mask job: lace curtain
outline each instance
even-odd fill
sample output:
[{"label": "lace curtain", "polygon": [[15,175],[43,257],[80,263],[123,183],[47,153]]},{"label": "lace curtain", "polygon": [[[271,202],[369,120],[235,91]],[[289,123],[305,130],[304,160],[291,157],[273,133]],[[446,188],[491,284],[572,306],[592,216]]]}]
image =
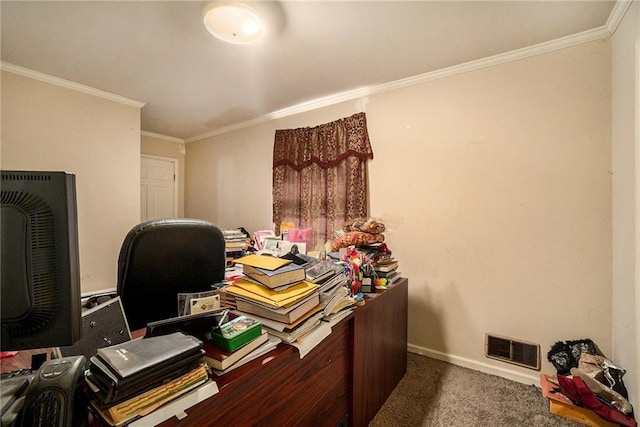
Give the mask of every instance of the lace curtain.
[{"label": "lace curtain", "polygon": [[273,162],[273,219],[277,229],[282,221],[293,222],[297,228],[311,227],[313,231],[312,241],[313,249],[333,237],[334,230],[340,229],[346,220],[367,216],[368,199],[367,182],[367,160],[373,157],[366,125],[366,113],[359,113],[352,116],[314,127],[283,130],[277,130],[275,134]]}]

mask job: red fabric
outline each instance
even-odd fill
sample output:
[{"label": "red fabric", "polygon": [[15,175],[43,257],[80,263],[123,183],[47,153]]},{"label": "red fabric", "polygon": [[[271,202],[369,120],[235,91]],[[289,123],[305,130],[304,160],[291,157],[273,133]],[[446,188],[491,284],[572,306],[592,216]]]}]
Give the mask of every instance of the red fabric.
[{"label": "red fabric", "polygon": [[562,394],[571,400],[575,405],[580,406],[584,406],[580,397],[580,395],[574,383],[571,378],[561,375],[557,375],[557,378]]},{"label": "red fabric", "polygon": [[597,415],[606,420],[624,427],[636,427],[637,423],[634,419],[611,407],[600,401],[589,388],[580,377],[575,376],[571,378],[560,375],[557,376],[562,393],[567,397],[575,404],[589,409],[595,412]]},{"label": "red fabric", "polygon": [[584,382],[580,377],[573,377],[573,381],[581,397],[584,406],[592,410],[602,418],[625,427],[636,427],[637,425],[636,421],[632,418],[609,406],[601,402]]}]

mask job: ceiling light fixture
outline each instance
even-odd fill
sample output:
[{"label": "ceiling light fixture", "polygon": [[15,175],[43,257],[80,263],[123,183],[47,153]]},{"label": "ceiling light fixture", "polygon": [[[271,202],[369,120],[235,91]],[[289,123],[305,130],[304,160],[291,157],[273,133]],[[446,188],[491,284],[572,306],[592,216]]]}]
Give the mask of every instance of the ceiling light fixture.
[{"label": "ceiling light fixture", "polygon": [[264,30],[262,21],[253,9],[241,3],[234,3],[216,2],[208,6],[203,12],[204,25],[211,34],[220,39],[227,42],[240,44],[253,42],[260,38]]}]

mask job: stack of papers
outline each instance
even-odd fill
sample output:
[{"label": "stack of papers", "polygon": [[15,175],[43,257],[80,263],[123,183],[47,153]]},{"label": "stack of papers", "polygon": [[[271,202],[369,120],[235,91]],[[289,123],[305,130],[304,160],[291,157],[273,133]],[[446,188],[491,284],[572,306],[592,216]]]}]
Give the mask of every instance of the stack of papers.
[{"label": "stack of papers", "polygon": [[239,279],[232,284],[226,287],[225,291],[232,294],[237,298],[247,299],[255,303],[268,308],[276,309],[284,307],[289,307],[301,300],[317,291],[318,286],[309,282],[303,281],[284,290],[280,291],[275,291],[264,286],[255,283],[245,279]]}]

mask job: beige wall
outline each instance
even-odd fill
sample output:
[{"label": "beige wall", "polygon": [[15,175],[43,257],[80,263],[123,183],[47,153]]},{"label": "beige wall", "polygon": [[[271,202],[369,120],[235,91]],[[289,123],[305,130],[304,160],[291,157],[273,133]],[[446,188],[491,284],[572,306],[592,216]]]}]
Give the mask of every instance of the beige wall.
[{"label": "beige wall", "polygon": [[212,221],[222,228],[244,227],[250,231],[272,228],[272,181],[271,170],[273,155],[273,140],[276,129],[293,128],[328,122],[353,113],[353,107],[349,105],[342,105],[317,111],[310,114],[286,118],[200,141],[187,143],[186,163],[187,167],[185,190],[185,215]]},{"label": "beige wall", "polygon": [[[387,242],[399,260],[402,273],[410,278],[409,339],[411,350],[523,381],[536,381],[538,373],[484,358],[484,333],[489,332],[542,344],[543,371],[554,372],[545,355],[554,341],[590,337],[608,354],[611,348],[611,42],[599,41],[372,96],[365,108],[375,159],[370,163],[371,215],[382,219],[388,227]],[[357,102],[349,102],[187,144],[186,214],[205,218],[226,227],[244,226],[251,230],[271,226],[271,153],[275,129],[316,125],[355,113]]]},{"label": "beige wall", "polygon": [[636,410],[640,407],[640,320],[637,313],[640,306],[640,253],[638,247],[638,241],[640,234],[636,221],[640,221],[639,172],[640,153],[638,135],[636,131],[640,125],[637,95],[640,57],[638,41],[640,40],[640,5],[635,1],[626,14],[613,38],[613,101],[612,105],[613,127],[612,147],[613,193],[613,309],[612,313],[613,335],[613,356],[619,365],[628,370],[625,381]]},{"label": "beige wall", "polygon": [[178,171],[177,175],[178,185],[178,217],[184,217],[184,193],[185,171],[185,149],[184,142],[176,138],[167,137],[160,135],[155,135],[143,132],[141,138],[141,154],[156,156],[178,160]]},{"label": "beige wall", "polygon": [[[621,280],[612,287],[611,41],[598,41],[547,54],[371,96],[366,108],[375,159],[370,163],[371,213],[388,224],[387,241],[400,261],[403,274],[410,278],[409,340],[412,350],[518,379],[536,378],[534,372],[486,359],[482,354],[485,331],[540,343],[544,355],[554,341],[590,337],[607,353],[626,361],[629,354],[622,341],[637,333],[631,323],[634,268],[614,254]],[[145,136],[141,146],[139,109],[9,73],[2,72],[2,168],[67,170],[77,175],[80,230],[81,266],[84,292],[114,287],[117,255],[123,236],[139,219],[139,153],[181,158],[179,144]],[[224,228],[243,226],[252,230],[271,227],[271,167],[273,135],[276,129],[318,125],[357,112],[356,102],[349,102],[186,144],[184,215],[208,219]],[[614,148],[613,168],[635,175],[628,158],[629,121],[616,122],[616,110],[628,106],[628,97],[614,101],[614,135],[624,135]],[[629,60],[614,56],[614,95],[626,93],[633,84],[625,74],[617,74]],[[614,177],[614,212],[625,212],[623,201],[635,188]],[[624,50],[638,33],[622,29],[615,45]],[[619,222],[628,233],[635,230],[623,214]],[[545,360],[544,371],[553,371]]]},{"label": "beige wall", "polygon": [[2,169],[35,170],[63,170],[76,174],[79,232],[80,262],[82,291],[86,292],[116,287],[117,259],[121,243],[129,229],[138,222],[140,213],[139,186],[140,164],[140,109],[73,90],[3,71],[1,85],[2,94],[1,165]]}]

